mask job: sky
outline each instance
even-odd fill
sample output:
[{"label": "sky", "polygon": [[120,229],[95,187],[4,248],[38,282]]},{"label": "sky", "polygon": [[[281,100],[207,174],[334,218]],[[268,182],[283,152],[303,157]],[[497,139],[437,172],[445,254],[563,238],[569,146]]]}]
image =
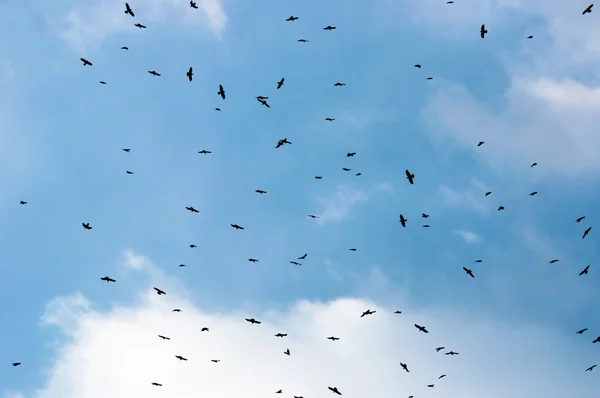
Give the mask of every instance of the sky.
[{"label": "sky", "polygon": [[[357,2],[198,0],[196,10],[185,0],[130,1],[135,17],[125,14],[124,2],[113,0],[0,0],[0,213],[0,325],[0,398],[90,398],[144,396],[269,396],[281,388],[284,398],[332,396],[327,387],[337,387],[344,396],[565,397],[596,398],[600,387],[600,369],[584,370],[600,361],[600,344],[591,344],[600,333],[600,298],[595,229],[583,240],[581,234],[599,218],[600,137],[595,123],[600,117],[600,9],[582,16],[588,1],[530,0],[423,0]],[[269,109],[256,101],[258,95],[268,96]],[[414,186],[406,180],[406,169],[415,174]],[[489,32],[483,40],[478,33],[482,23]],[[216,93],[221,84],[226,89],[225,101]],[[413,324],[425,325],[430,333],[420,333]],[[251,326],[244,318],[255,318],[263,323]],[[191,65],[194,75],[191,83],[185,75]],[[399,223],[400,213],[408,220],[405,229]],[[285,137],[292,144],[274,148]],[[153,286],[168,293],[158,297]],[[361,318],[367,308],[377,312]],[[589,263],[589,274],[578,274]]]}]

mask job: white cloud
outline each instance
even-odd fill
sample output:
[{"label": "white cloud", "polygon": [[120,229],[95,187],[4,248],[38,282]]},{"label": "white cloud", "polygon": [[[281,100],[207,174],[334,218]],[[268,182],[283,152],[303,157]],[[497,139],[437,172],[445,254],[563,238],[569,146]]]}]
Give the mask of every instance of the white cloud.
[{"label": "white cloud", "polygon": [[489,211],[489,206],[486,202],[484,194],[488,191],[488,188],[476,178],[472,178],[468,187],[461,191],[453,189],[447,186],[440,186],[439,190],[443,196],[444,202],[447,206],[458,208],[462,207],[479,213],[485,213]]},{"label": "white cloud", "polygon": [[149,261],[145,256],[135,254],[132,250],[126,250],[123,255],[122,264],[127,267],[136,270],[140,270],[150,265]]},{"label": "white cloud", "polygon": [[392,184],[390,182],[384,181],[385,182],[381,182],[375,185],[375,188],[379,190],[380,191],[387,193],[392,193],[394,192],[394,188]]},{"label": "white cloud", "polygon": [[319,215],[318,223],[322,224],[333,221],[335,222],[344,220],[349,217],[350,212],[354,206],[368,200],[369,196],[365,191],[352,189],[343,185],[338,185],[335,192],[331,196],[325,197],[319,197],[315,198],[315,201],[320,204],[323,208]]},{"label": "white cloud", "polygon": [[462,237],[466,244],[475,244],[480,242],[481,240],[480,236],[473,232],[464,230],[458,230],[454,231],[454,233]]},{"label": "white cloud", "polygon": [[[328,396],[327,386],[336,386],[347,397],[426,395],[428,383],[435,383],[435,391],[448,396],[499,398],[509,396],[542,396],[554,398],[570,395],[592,398],[600,387],[599,380],[583,370],[594,363],[587,346],[570,343],[571,333],[565,335],[544,327],[529,325],[512,326],[489,318],[455,311],[427,311],[408,308],[400,301],[389,307],[367,300],[345,298],[326,303],[300,301],[283,313],[267,309],[251,313],[239,311],[223,313],[200,310],[173,291],[160,297],[149,291],[137,307],[119,307],[105,313],[92,310],[83,296],[55,299],[43,317],[59,327],[65,339],[58,348],[46,381],[31,397],[38,398],[124,398],[142,394],[148,397],[178,396],[183,398],[202,396],[238,397],[268,396],[282,388],[286,397],[294,395],[309,397]],[[453,357],[434,352],[436,346],[444,346],[461,354]],[[423,334],[414,329],[413,322],[427,326],[431,334]],[[262,325],[249,325],[243,317],[254,317],[262,321]],[[360,318],[360,314],[368,308],[378,311],[374,315]],[[406,362],[412,372],[404,374],[398,362]],[[272,335],[279,332],[288,333],[288,337],[279,340]],[[66,302],[73,303],[76,309],[64,312]],[[326,339],[330,334],[342,338],[334,343]],[[177,361],[175,354],[188,358],[187,362]],[[183,308],[183,313],[170,312],[173,307]],[[170,341],[160,340],[158,333],[170,337]],[[150,386],[151,382],[163,383],[161,388]],[[397,309],[404,311],[400,316],[391,313]],[[284,355],[283,350],[290,348],[291,356]],[[201,327],[209,327],[210,332],[200,332]],[[212,363],[210,359],[220,359],[221,363]],[[448,374],[446,378],[438,380],[440,374]]]},{"label": "white cloud", "polygon": [[190,9],[188,1],[172,0],[147,0],[138,3],[130,2],[136,16],[134,18],[124,13],[124,2],[120,0],[99,0],[94,2],[73,0],[69,9],[63,19],[63,24],[60,28],[62,38],[76,51],[82,52],[86,49],[97,45],[110,35],[128,31],[132,32],[139,29],[133,24],[139,22],[152,28],[152,23],[159,23],[167,20],[178,22],[186,26],[197,28],[207,26],[219,38],[227,25],[227,17],[224,11],[220,0],[203,0],[197,2],[199,9]]}]

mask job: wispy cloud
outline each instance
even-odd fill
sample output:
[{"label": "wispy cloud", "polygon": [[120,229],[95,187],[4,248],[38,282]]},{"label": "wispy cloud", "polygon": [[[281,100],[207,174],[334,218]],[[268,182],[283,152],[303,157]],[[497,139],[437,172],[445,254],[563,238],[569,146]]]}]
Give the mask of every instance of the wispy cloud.
[{"label": "wispy cloud", "polygon": [[475,244],[481,242],[481,237],[475,233],[470,231],[464,230],[457,230],[453,232],[458,235],[463,239],[465,243],[470,244]]},{"label": "wispy cloud", "polygon": [[132,6],[136,15],[135,19],[124,13],[124,2],[117,0],[102,0],[93,2],[79,1],[71,1],[71,8],[67,11],[60,28],[61,36],[75,51],[83,51],[88,48],[99,45],[107,36],[127,31],[133,31],[139,28],[132,26],[136,23],[149,24],[170,21],[194,27],[207,26],[211,32],[220,38],[227,24],[227,18],[220,0],[208,0],[198,1],[199,10],[190,9],[189,4],[184,1],[172,0],[147,0]]},{"label": "wispy cloud", "polygon": [[144,269],[146,267],[150,264],[147,258],[141,255],[136,254],[131,250],[127,249],[123,254],[121,264],[126,267],[131,269],[138,270]]},{"label": "wispy cloud", "polygon": [[489,211],[489,207],[487,203],[485,203],[485,197],[484,195],[488,188],[480,181],[476,178],[472,178],[468,187],[462,190],[456,190],[444,185],[439,188],[445,204],[451,207],[463,208],[475,211],[481,213],[485,213]]},{"label": "wispy cloud", "polygon": [[318,220],[319,224],[323,224],[329,222],[337,222],[342,221],[348,218],[352,209],[357,205],[368,200],[370,196],[363,190],[357,189],[353,189],[343,185],[338,185],[335,191],[332,195],[325,197],[318,197],[313,199],[323,207],[319,214],[320,218]]}]

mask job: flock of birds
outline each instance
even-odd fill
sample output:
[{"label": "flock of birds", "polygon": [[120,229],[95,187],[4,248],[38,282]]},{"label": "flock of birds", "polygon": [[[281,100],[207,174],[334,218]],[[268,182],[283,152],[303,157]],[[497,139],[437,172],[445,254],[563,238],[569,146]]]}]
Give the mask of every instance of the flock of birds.
[{"label": "flock of birds", "polygon": [[[436,353],[445,350],[444,355],[454,356],[460,354],[452,350],[446,350],[445,346],[435,347]],[[278,140],[275,146],[276,149],[293,143],[286,138]],[[256,96],[257,101],[269,109],[268,96]],[[415,181],[415,175],[406,169],[405,174],[409,184],[414,185]],[[223,86],[219,84],[217,94],[222,100],[226,100],[226,92]],[[134,18],[135,14],[130,4],[125,3],[125,13]],[[418,332],[428,334],[429,330],[425,326],[414,324]],[[404,215],[400,213],[399,222],[402,227],[406,227],[408,220]],[[336,386],[327,386],[328,390],[337,395],[343,394]],[[470,268],[463,265],[463,269],[468,276],[475,279],[475,275]],[[261,321],[251,318],[244,318],[247,323],[254,325],[260,325]],[[480,28],[480,35],[483,40],[488,32],[484,24]],[[193,81],[193,68],[189,67],[186,75],[189,81]],[[405,362],[399,362],[400,368],[406,372],[410,372],[409,367]],[[375,310],[368,309],[359,316],[363,317],[375,314]],[[581,239],[584,239],[591,232],[592,226],[585,228]],[[115,283],[117,280],[105,275],[101,280],[110,283]],[[281,78],[276,84],[276,89],[281,89],[284,85],[285,79]],[[582,12],[583,16],[592,12],[593,4],[591,4]],[[93,230],[89,222],[81,222],[84,230]],[[154,290],[159,296],[168,294],[163,290],[154,286]],[[591,265],[587,265],[579,274],[579,276],[588,274]],[[197,209],[192,206],[188,206],[184,208],[192,213],[199,213]],[[83,66],[93,66],[92,62],[82,57]],[[300,18],[293,15],[284,20],[291,23]],[[243,226],[234,223],[230,226],[237,230],[244,230]],[[205,155],[212,154],[210,150],[203,149],[197,153]],[[582,336],[589,328],[582,328],[575,333]],[[151,385],[157,387],[163,387],[162,383],[152,380]],[[196,2],[190,0],[189,4],[192,9],[198,9]],[[340,340],[340,337],[328,336],[327,339],[333,342]],[[328,31],[333,31],[337,27],[329,25],[322,29]],[[162,76],[153,69],[147,72],[156,77]],[[278,333],[273,336],[279,338],[285,338],[288,333]],[[256,194],[264,195],[268,192],[260,189],[255,189]],[[179,355],[173,356],[180,361],[186,361],[189,359]],[[307,259],[308,253],[306,253],[296,259],[301,261]],[[133,25],[141,29],[146,29],[147,26],[139,23]],[[163,341],[170,340],[170,336],[158,335]],[[598,364],[594,364],[585,369],[585,371],[592,371]],[[344,87],[345,83],[335,82],[334,87]],[[355,156],[356,152],[346,153],[347,159]],[[584,220],[586,216],[582,216],[574,220],[578,223]],[[429,218],[428,214],[422,212],[421,216],[424,220]],[[320,216],[311,214],[306,215],[314,220]],[[591,342],[600,344],[600,335]],[[21,362],[12,362],[13,367],[21,366]],[[202,327],[201,332],[209,332],[209,327]],[[253,258],[248,258],[249,262],[257,262],[260,260]],[[326,121],[333,122],[336,118],[326,117]],[[121,148],[125,152],[130,153],[132,148]],[[297,42],[308,43],[307,39],[298,39]],[[528,194],[533,197],[538,194],[537,190]],[[290,264],[303,265],[294,259]],[[286,349],[283,354],[291,356],[290,350]],[[488,197],[493,193],[489,191],[482,194]],[[481,141],[475,146],[480,147],[486,143]],[[496,211],[501,211],[505,209],[501,204]],[[280,389],[274,392],[280,395],[284,391]],[[314,179],[321,180],[324,176],[318,175]],[[436,378],[439,380],[447,376],[443,374]],[[557,263],[559,259],[552,259],[550,263]],[[181,312],[180,308],[174,308],[173,312]],[[210,359],[215,363],[219,363],[220,359]],[[433,388],[435,384],[427,384],[427,388]],[[344,167],[343,171],[348,172],[352,169]],[[26,205],[27,201],[20,201],[20,205]],[[421,64],[415,64],[415,68],[421,68]],[[195,244],[190,244],[189,248],[196,248]],[[425,224],[421,227],[428,228],[430,224]],[[483,263],[480,258],[474,263]],[[135,174],[131,171],[127,170],[126,174]],[[294,394],[293,398],[304,398]],[[455,1],[447,1],[447,4],[453,4]],[[395,314],[402,314],[402,311],[395,311]],[[538,164],[534,162],[530,167],[534,167]],[[350,248],[349,251],[356,251],[356,248]],[[129,48],[125,46],[121,50],[128,50]],[[533,39],[532,34],[526,39]],[[99,84],[107,84],[104,80]],[[218,106],[215,110],[222,111]],[[427,77],[429,81],[434,77]],[[360,172],[354,176],[361,176]],[[414,398],[411,394],[408,398]],[[179,266],[184,267],[185,263]]]}]

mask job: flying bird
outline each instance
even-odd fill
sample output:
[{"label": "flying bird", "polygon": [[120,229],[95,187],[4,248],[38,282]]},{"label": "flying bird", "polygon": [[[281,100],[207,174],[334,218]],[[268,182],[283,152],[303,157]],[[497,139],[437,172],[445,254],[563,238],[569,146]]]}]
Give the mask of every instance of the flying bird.
[{"label": "flying bird", "polygon": [[304,39],[299,39],[296,41],[304,43],[310,42],[308,40]]},{"label": "flying bird", "polygon": [[438,347],[434,350],[436,350],[436,352],[438,352],[446,348],[444,347]]},{"label": "flying bird", "polygon": [[170,338],[162,335],[158,335],[158,337],[164,340],[170,340]]},{"label": "flying bird", "polygon": [[328,387],[329,390],[338,395],[342,395],[342,394],[338,389],[337,387]]},{"label": "flying bird", "polygon": [[192,82],[193,72],[193,68],[191,67],[189,67],[189,69],[187,73],[186,74],[186,75],[188,78],[190,82]]},{"label": "flying bird", "polygon": [[478,147],[482,146],[485,142],[484,141],[480,141],[477,145],[477,147]]},{"label": "flying bird", "polygon": [[17,367],[17,366],[21,365],[21,362],[13,362],[12,365],[13,367]]},{"label": "flying bird", "polygon": [[263,190],[258,189],[256,190],[255,191],[255,192],[262,195],[262,194],[266,194],[267,192]]},{"label": "flying bird", "polygon": [[488,32],[485,28],[485,24],[482,24],[480,29],[480,33],[482,40]]},{"label": "flying bird", "polygon": [[306,215],[311,218],[316,219],[320,218],[320,217],[315,215],[309,214],[310,215]]},{"label": "flying bird", "polygon": [[375,313],[377,311],[373,310],[373,311],[369,309],[368,309],[362,313],[360,317],[363,317],[367,315],[371,315]]},{"label": "flying bird", "polygon": [[157,386],[162,387],[162,384],[154,382],[150,384],[154,385],[152,386]]},{"label": "flying bird", "polygon": [[198,9],[196,2],[195,2],[192,0],[190,0],[190,8],[197,9]]},{"label": "flying bird", "polygon": [[458,352],[450,351],[446,353],[444,354],[446,355],[450,355],[452,356],[460,354]]},{"label": "flying bird", "polygon": [[354,157],[356,154],[356,152],[349,152],[351,153],[347,153],[346,157]]},{"label": "flying bird", "polygon": [[116,282],[116,280],[107,276],[103,276],[105,277],[99,278],[102,280],[108,282]]},{"label": "flying bird", "polygon": [[126,152],[130,153],[131,149],[129,148],[122,148],[123,151]]},{"label": "flying bird", "polygon": [[190,207],[186,207],[186,210],[188,210],[193,213],[198,213],[199,211],[192,206],[188,206]]},{"label": "flying bird", "polygon": [[221,96],[224,101],[226,97],[225,92],[225,91],[222,85],[219,85],[219,91],[216,93]]},{"label": "flying bird", "polygon": [[399,217],[399,222],[401,223],[402,227],[406,227],[406,221],[408,221],[401,213]]},{"label": "flying bird", "polygon": [[242,230],[245,228],[243,227],[242,227],[236,224],[230,224],[232,228],[233,226],[233,228],[238,230]]},{"label": "flying bird", "polygon": [[576,332],[578,334],[583,334],[586,330],[587,332],[588,328],[584,328]]},{"label": "flying bird", "polygon": [[287,334],[282,333],[278,333],[273,336],[278,337],[282,338],[287,336]]},{"label": "flying bird", "polygon": [[288,350],[287,348],[285,352],[284,350],[284,354],[288,355],[289,357],[291,355],[290,352],[289,348]]},{"label": "flying bird", "polygon": [[527,39],[532,39],[533,37],[534,36],[531,35],[527,36]]},{"label": "flying bird", "polygon": [[256,320],[253,318],[245,318],[246,321],[252,324],[261,324],[261,322]]},{"label": "flying bird", "polygon": [[337,82],[333,85],[336,87],[342,87],[346,85],[346,84],[339,82]]},{"label": "flying bird", "polygon": [[474,278],[474,274],[473,274],[472,270],[469,269],[463,266],[463,269],[466,273],[467,274],[473,278]]},{"label": "flying bird", "polygon": [[419,64],[415,64],[414,67],[416,68],[420,68],[423,67]]},{"label": "flying bird", "polygon": [[90,223],[82,223],[82,226],[85,228],[83,229],[90,230],[93,228],[90,225]]},{"label": "flying bird", "polygon": [[336,28],[335,26],[331,26],[329,25],[325,27],[324,26],[323,30],[329,30],[327,31],[335,30]]},{"label": "flying bird", "polygon": [[175,355],[175,357],[181,361],[187,361],[187,359],[179,355]]},{"label": "flying bird", "polygon": [[598,365],[594,364],[596,365],[593,365],[586,369],[586,371],[591,371]]},{"label": "flying bird", "polygon": [[125,46],[121,47],[122,50],[129,50],[129,48]]},{"label": "flying bird", "polygon": [[414,324],[415,327],[420,331],[424,333],[429,333],[429,331],[427,330],[425,326],[421,326],[417,324]]},{"label": "flying bird", "polygon": [[144,29],[148,27],[139,23],[135,23],[137,24],[134,24],[134,26],[139,27],[137,28]]},{"label": "flying bird", "polygon": [[415,176],[414,174],[411,174],[409,170],[407,170],[405,171],[406,177],[411,185],[414,184],[414,180]]},{"label": "flying bird", "polygon": [[80,59],[83,63],[83,66],[92,66],[93,64],[91,62],[84,58],[80,58]]},{"label": "flying bird", "polygon": [[408,368],[407,364],[403,363],[400,363],[401,367],[407,372],[410,372]]},{"label": "flying bird", "polygon": [[292,21],[292,22],[300,18],[295,16],[290,16],[290,17],[285,20],[288,21]]},{"label": "flying bird", "polygon": [[578,224],[579,223],[584,219],[585,219],[585,216],[582,216],[578,218],[575,220]]},{"label": "flying bird", "polygon": [[167,293],[162,290],[158,288],[154,287],[153,289],[156,291],[157,295],[167,295],[165,294]]},{"label": "flying bird", "polygon": [[284,78],[280,78],[282,79],[278,82],[277,83],[277,89],[279,89],[283,86],[285,78],[284,80]]},{"label": "flying bird", "polygon": [[533,164],[529,167],[531,167],[537,166],[537,163],[536,162],[532,163]]},{"label": "flying bird", "polygon": [[19,204],[21,205],[25,205],[28,203],[25,201],[20,201]]},{"label": "flying bird", "polygon": [[148,73],[154,76],[158,76],[157,77],[161,76],[161,74],[153,70],[152,71],[148,71]]},{"label": "flying bird", "polygon": [[201,154],[210,154],[213,152],[206,150],[202,150],[197,153]]},{"label": "flying bird", "polygon": [[328,117],[324,119],[327,121],[335,121],[335,118],[332,118]]},{"label": "flying bird", "polygon": [[104,85],[108,84],[104,81],[100,81],[99,83]]},{"label": "flying bird", "polygon": [[132,16],[133,17],[135,17],[135,15],[132,10],[129,4],[127,3],[125,3],[126,10],[123,12],[126,14],[128,14]]},{"label": "flying bird", "polygon": [[581,276],[585,274],[589,274],[588,273],[590,266],[591,265],[587,265],[579,274],[579,276]]},{"label": "flying bird", "polygon": [[528,194],[531,196],[534,196],[539,193],[536,191],[534,191]]},{"label": "flying bird", "polygon": [[584,15],[592,12],[592,9],[594,4],[590,4],[583,12],[582,15]]},{"label": "flying bird", "polygon": [[559,261],[558,259],[554,259],[552,260],[548,263],[553,264]]},{"label": "flying bird", "polygon": [[326,338],[330,340],[332,341],[335,341],[340,339],[340,338],[332,336]]},{"label": "flying bird", "polygon": [[582,239],[583,239],[588,235],[592,228],[593,227],[590,227],[586,229],[583,234]]},{"label": "flying bird", "polygon": [[300,257],[296,258],[299,260],[305,260],[307,256],[307,253],[306,253]]}]

